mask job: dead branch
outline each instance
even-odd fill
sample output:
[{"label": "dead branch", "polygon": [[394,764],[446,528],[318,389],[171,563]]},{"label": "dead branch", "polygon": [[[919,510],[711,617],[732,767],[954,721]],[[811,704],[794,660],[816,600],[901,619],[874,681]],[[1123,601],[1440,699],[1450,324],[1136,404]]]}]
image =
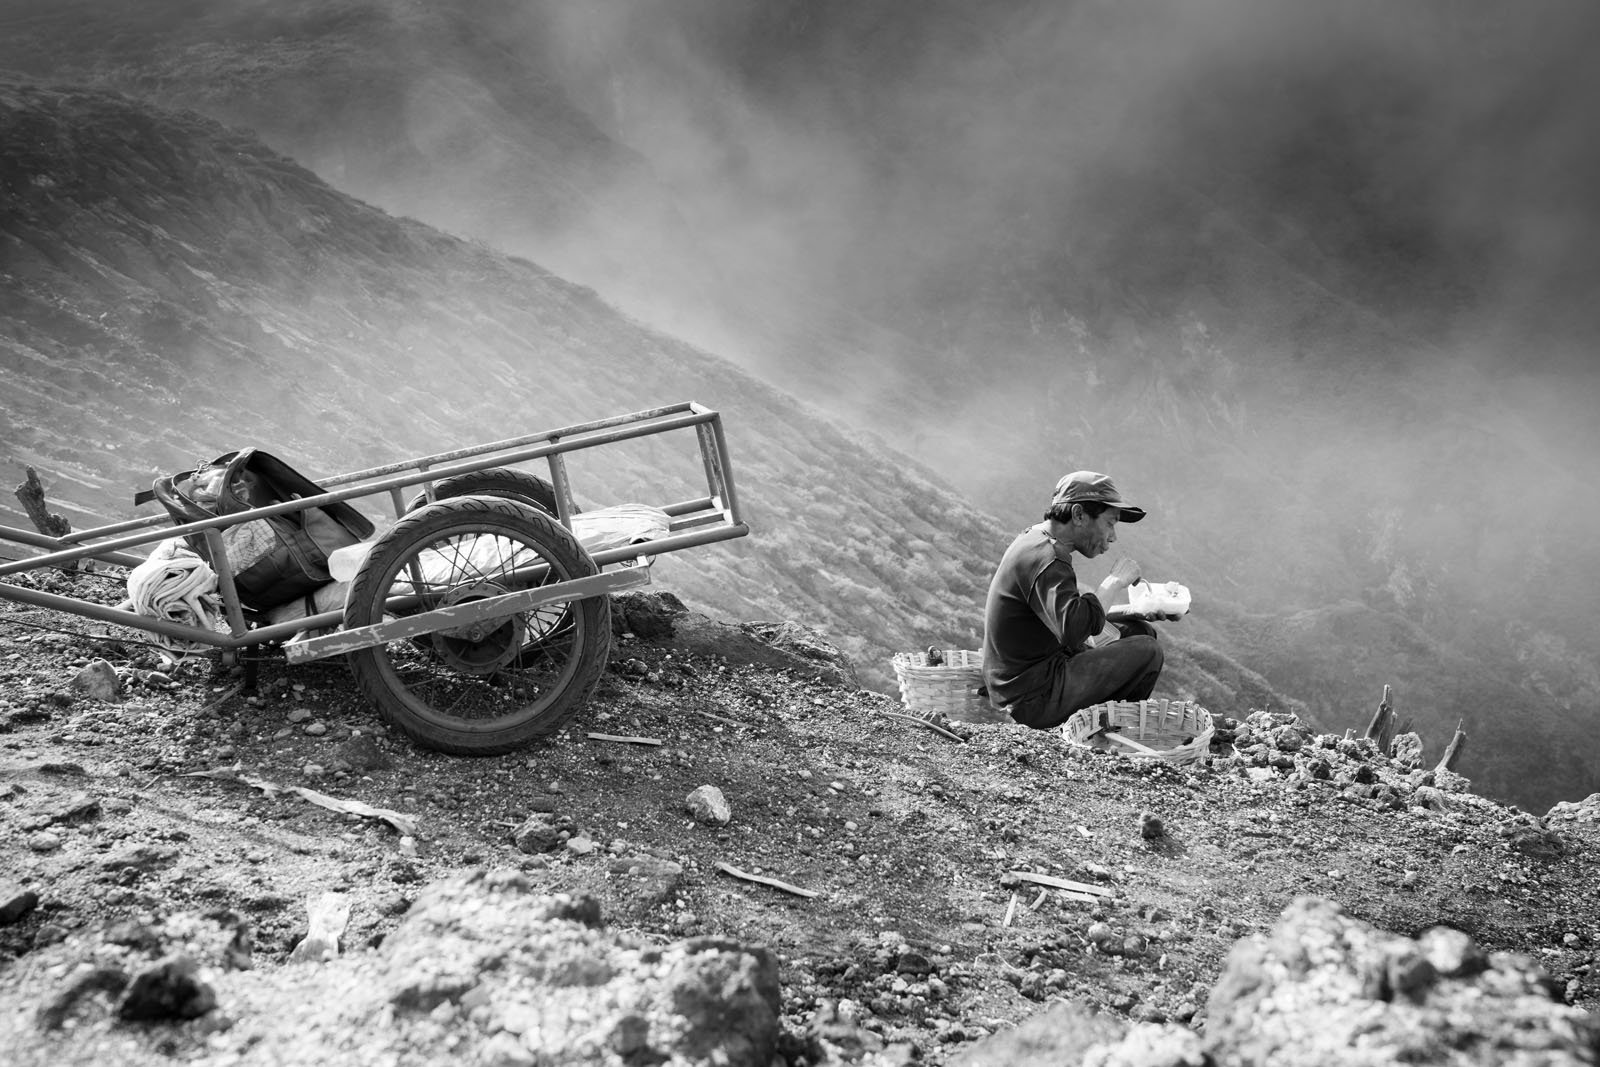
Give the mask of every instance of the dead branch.
[{"label": "dead branch", "polygon": [[1394,724],[1395,716],[1391,703],[1391,686],[1386,684],[1383,688],[1383,695],[1378,707],[1368,724],[1365,735],[1368,738],[1373,739],[1379,752],[1387,752],[1389,744],[1394,735]]},{"label": "dead branch", "polygon": [[664,743],[658,739],[640,736],[628,735],[616,735],[598,732],[589,732],[587,735],[588,739],[651,746],[660,746]]},{"label": "dead branch", "polygon": [[61,515],[50,513],[46,507],[43,487],[34,468],[29,465],[26,469],[26,481],[15,488],[15,496],[22,504],[27,514],[39,532],[47,536],[59,538],[71,532],[70,522]]},{"label": "dead branch", "polygon": [[1464,719],[1460,719],[1454,734],[1450,742],[1436,768],[1443,770],[1453,770],[1456,763],[1465,747],[1467,736],[1464,731]]},{"label": "dead branch", "polygon": [[777,879],[747,872],[724,862],[717,862],[718,869],[736,878],[773,887],[795,895],[811,898],[819,895],[817,891],[798,887]]}]

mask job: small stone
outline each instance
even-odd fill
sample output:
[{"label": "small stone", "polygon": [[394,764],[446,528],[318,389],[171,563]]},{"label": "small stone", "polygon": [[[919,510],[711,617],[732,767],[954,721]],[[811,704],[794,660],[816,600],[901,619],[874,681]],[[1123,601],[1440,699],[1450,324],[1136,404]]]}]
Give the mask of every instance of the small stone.
[{"label": "small stone", "polygon": [[1086,932],[1086,936],[1090,942],[1098,947],[1103,948],[1114,940],[1116,936],[1115,930],[1106,922],[1097,922],[1090,925]]},{"label": "small stone", "polygon": [[720,789],[713,785],[702,785],[691,792],[685,799],[685,805],[690,814],[698,821],[705,824],[727,825],[731,820],[731,807]]},{"label": "small stone", "polygon": [[1411,802],[1413,806],[1429,810],[1445,812],[1453,809],[1454,805],[1448,798],[1444,792],[1431,785],[1419,785],[1411,795]]},{"label": "small stone", "polygon": [[118,1008],[119,1017],[131,1021],[146,1021],[199,1018],[216,1007],[216,996],[210,985],[199,977],[197,964],[189,956],[177,955],[163,960],[135,976]]},{"label": "small stone", "polygon": [[1565,851],[1565,846],[1561,837],[1557,833],[1536,827],[1516,827],[1509,836],[1508,845],[1513,850],[1540,859],[1549,860],[1559,858]]},{"label": "small stone", "polygon": [[302,769],[303,776],[309,778],[321,778],[325,773],[325,769],[322,765],[315,763],[306,763]]},{"label": "small stone", "polygon": [[148,873],[171,865],[179,856],[179,850],[172,846],[138,845],[123,849],[108,856],[99,862],[99,866],[105,871],[135,871]]},{"label": "small stone", "polygon": [[1152,840],[1164,836],[1165,829],[1161,819],[1149,812],[1142,812],[1138,818],[1138,828],[1141,837],[1147,840]]},{"label": "small stone", "polygon": [[593,852],[597,846],[593,840],[585,836],[579,835],[568,840],[565,845],[566,849],[576,855],[587,855]]},{"label": "small stone", "polygon": [[375,737],[369,734],[356,734],[340,745],[337,751],[338,758],[348,762],[352,769],[359,771],[387,770],[392,768],[393,762],[389,755],[380,747]]},{"label": "small stone", "polygon": [[502,1031],[492,1036],[485,1042],[479,1055],[479,1061],[486,1067],[534,1067],[539,1062],[537,1056],[526,1048],[518,1037],[508,1031]]},{"label": "small stone", "polygon": [[288,721],[293,724],[303,723],[312,718],[312,714],[311,710],[302,706],[297,706],[288,712],[287,717]]},{"label": "small stone", "polygon": [[303,733],[309,736],[321,736],[327,733],[328,729],[327,725],[320,721],[314,721],[306,724],[303,728]]},{"label": "small stone", "polygon": [[1424,998],[1427,990],[1439,975],[1431,962],[1418,948],[1407,943],[1402,950],[1389,954],[1386,964],[1388,986],[1394,993],[1418,1002]]},{"label": "small stone", "polygon": [[36,948],[40,948],[59,943],[66,940],[69,935],[67,928],[55,923],[46,922],[41,924],[35,932],[32,945]]},{"label": "small stone", "polygon": [[28,839],[28,846],[32,851],[40,853],[52,852],[61,847],[62,841],[59,835],[49,831],[43,831],[32,835]]},{"label": "small stone", "polygon": [[550,815],[543,813],[534,813],[512,832],[512,840],[521,852],[532,854],[555,851],[563,845],[560,829]]},{"label": "small stone", "polygon": [[1447,977],[1464,977],[1482,972],[1488,965],[1488,957],[1467,933],[1451,928],[1439,926],[1428,929],[1418,939],[1419,949],[1438,974]]},{"label": "small stone", "polygon": [[121,694],[121,681],[114,667],[105,659],[96,659],[76,673],[69,686],[72,690],[90,699],[105,701],[117,700]]},{"label": "small stone", "polygon": [[39,896],[35,891],[23,889],[19,886],[11,885],[0,890],[0,926],[12,925],[24,918],[36,908],[39,902]]},{"label": "small stone", "polygon": [[92,820],[101,813],[101,803],[99,798],[86,793],[76,793],[60,806],[51,812],[49,816],[50,822],[60,824],[75,824]]}]

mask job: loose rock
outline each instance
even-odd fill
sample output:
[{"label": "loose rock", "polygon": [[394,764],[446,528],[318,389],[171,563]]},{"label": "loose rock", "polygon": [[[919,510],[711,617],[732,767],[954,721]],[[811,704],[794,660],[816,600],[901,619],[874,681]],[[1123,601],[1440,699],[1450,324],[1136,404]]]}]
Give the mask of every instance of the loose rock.
[{"label": "loose rock", "polygon": [[176,955],[165,959],[135,976],[118,1008],[119,1017],[132,1021],[151,1021],[198,1018],[216,1007],[215,993],[209,984],[200,978],[198,965],[186,955]]},{"label": "loose rock", "polygon": [[121,680],[113,666],[105,659],[95,659],[76,673],[69,686],[73,692],[90,699],[104,701],[115,701],[121,696],[122,689]]},{"label": "loose rock", "polygon": [[0,889],[0,926],[12,925],[24,918],[36,908],[39,902],[39,896],[35,891],[12,885]]},{"label": "loose rock", "polygon": [[732,814],[731,807],[719,788],[713,785],[702,785],[690,793],[685,799],[685,805],[690,815],[698,821],[706,824],[725,825],[731,821]]}]

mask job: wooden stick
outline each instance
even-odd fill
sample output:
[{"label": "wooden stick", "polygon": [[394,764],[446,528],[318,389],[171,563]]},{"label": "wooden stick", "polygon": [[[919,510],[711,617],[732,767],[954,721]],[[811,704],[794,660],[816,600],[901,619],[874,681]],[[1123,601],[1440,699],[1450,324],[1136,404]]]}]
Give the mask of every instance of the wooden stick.
[{"label": "wooden stick", "polygon": [[1457,728],[1444,754],[1435,769],[1453,770],[1456,762],[1464,749],[1467,740],[1467,736],[1464,731],[1464,719],[1459,719]]},{"label": "wooden stick", "polygon": [[1030,905],[1028,905],[1030,911],[1036,911],[1042,904],[1048,896],[1048,890],[1042,888],[1038,895]]},{"label": "wooden stick", "polygon": [[1018,870],[1008,872],[1018,879],[1069,891],[1100,897],[1109,897],[1114,895],[1114,891],[1103,887],[1054,876]]},{"label": "wooden stick", "polygon": [[724,862],[717,862],[718,869],[734,877],[744,880],[770,886],[801,897],[812,898],[819,895],[817,891],[801,888],[774,878],[749,873]]},{"label": "wooden stick", "polygon": [[1009,927],[1013,920],[1018,904],[1018,895],[1014,892],[1010,895],[1010,900],[1005,913],[1002,924],[1003,927]]},{"label": "wooden stick", "polygon": [[729,725],[741,727],[751,725],[739,721],[696,708],[690,706],[687,710],[707,718]]},{"label": "wooden stick", "polygon": [[1103,898],[1098,896],[1067,890],[1058,890],[1060,894],[1068,899],[1084,903],[1099,904]]},{"label": "wooden stick", "polygon": [[640,736],[618,735],[596,732],[590,732],[586,735],[589,739],[605,741],[655,746],[660,746],[664,743],[658,739]]},{"label": "wooden stick", "polygon": [[878,714],[923,727],[952,740],[965,743],[965,739],[959,735],[925,719],[905,713],[884,710],[878,712]]}]

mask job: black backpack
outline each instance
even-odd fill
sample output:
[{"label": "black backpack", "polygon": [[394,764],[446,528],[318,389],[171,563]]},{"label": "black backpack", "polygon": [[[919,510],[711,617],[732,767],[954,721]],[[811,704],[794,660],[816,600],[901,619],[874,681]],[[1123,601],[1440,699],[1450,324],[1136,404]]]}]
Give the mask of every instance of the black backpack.
[{"label": "black backpack", "polygon": [[[247,607],[263,611],[294,600],[332,580],[328,568],[328,555],[336,549],[361,542],[374,533],[373,523],[346,502],[335,503],[233,525],[220,531],[240,601]],[[156,479],[149,494],[138,494],[136,503],[159,500],[178,526],[327,492],[278,458],[249,447],[217,458],[190,471]],[[203,558],[214,565],[205,537],[190,533],[185,540]]]}]

